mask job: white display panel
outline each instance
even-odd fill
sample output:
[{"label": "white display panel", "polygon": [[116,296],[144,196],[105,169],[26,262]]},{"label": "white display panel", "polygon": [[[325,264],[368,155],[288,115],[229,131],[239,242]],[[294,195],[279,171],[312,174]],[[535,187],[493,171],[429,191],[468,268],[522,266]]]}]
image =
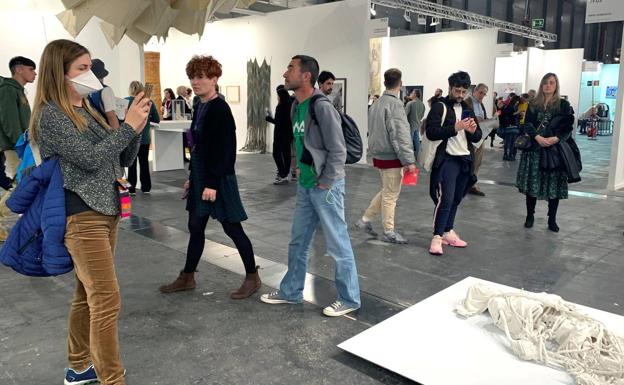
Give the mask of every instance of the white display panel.
[{"label": "white display panel", "polygon": [[[552,385],[574,384],[574,380],[565,372],[536,363],[520,360],[509,350],[504,333],[497,328],[487,313],[466,319],[454,313],[455,306],[464,299],[469,288],[478,282],[508,291],[517,289],[474,278],[469,277],[461,281],[342,343],[338,347],[384,368],[425,385],[447,385],[451,384],[474,385],[494,384],[517,385],[535,384]],[[616,334],[624,335],[624,317],[579,305],[579,310],[601,321]]]}]

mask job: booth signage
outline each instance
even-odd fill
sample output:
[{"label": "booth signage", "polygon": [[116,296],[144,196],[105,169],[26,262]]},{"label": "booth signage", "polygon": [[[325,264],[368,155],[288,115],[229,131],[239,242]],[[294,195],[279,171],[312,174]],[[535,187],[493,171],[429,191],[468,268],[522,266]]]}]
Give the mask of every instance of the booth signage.
[{"label": "booth signage", "polygon": [[587,80],[587,86],[592,86],[593,85],[593,81],[589,80],[588,82]]},{"label": "booth signage", "polygon": [[586,9],[586,14],[585,23],[595,23],[619,21],[624,20],[624,5],[622,0],[587,0]]},{"label": "booth signage", "polygon": [[532,28],[536,29],[537,28],[544,28],[544,19],[532,19]]},{"label": "booth signage", "polygon": [[386,18],[382,18],[369,20],[369,38],[381,38],[388,37],[388,20],[387,16]]}]

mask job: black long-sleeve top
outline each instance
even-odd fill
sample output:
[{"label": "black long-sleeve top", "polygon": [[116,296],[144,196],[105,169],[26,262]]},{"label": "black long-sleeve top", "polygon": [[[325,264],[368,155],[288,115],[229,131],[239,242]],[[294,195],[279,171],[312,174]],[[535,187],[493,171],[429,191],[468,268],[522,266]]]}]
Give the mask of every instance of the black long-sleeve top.
[{"label": "black long-sleeve top", "polygon": [[274,141],[279,140],[289,142],[294,139],[292,122],[290,114],[291,110],[292,101],[290,99],[286,102],[279,103],[276,107],[275,114],[275,118],[268,116],[266,117],[266,121],[275,125],[274,136]]},{"label": "black long-sleeve top", "polygon": [[204,188],[217,189],[222,177],[234,174],[234,167],[236,159],[236,128],[234,119],[230,108],[226,101],[220,98],[215,99],[199,105],[199,112],[193,117],[193,131],[194,145],[191,164],[191,180]]}]

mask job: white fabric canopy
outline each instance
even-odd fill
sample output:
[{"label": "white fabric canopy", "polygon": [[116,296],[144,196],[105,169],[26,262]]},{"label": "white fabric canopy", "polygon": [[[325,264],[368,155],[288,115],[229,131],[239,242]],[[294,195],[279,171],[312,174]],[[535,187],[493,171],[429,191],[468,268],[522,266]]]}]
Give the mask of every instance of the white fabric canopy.
[{"label": "white fabric canopy", "polygon": [[187,34],[203,34],[206,22],[214,18],[215,14],[229,13],[235,8],[246,8],[257,0],[106,0],[62,0],[66,10],[56,15],[66,29],[74,38],[78,35],[92,17],[96,16],[102,20],[101,28],[109,44],[113,47],[118,44],[122,37],[126,35],[138,44],[144,44],[153,36],[166,39],[169,28],[173,27]]}]

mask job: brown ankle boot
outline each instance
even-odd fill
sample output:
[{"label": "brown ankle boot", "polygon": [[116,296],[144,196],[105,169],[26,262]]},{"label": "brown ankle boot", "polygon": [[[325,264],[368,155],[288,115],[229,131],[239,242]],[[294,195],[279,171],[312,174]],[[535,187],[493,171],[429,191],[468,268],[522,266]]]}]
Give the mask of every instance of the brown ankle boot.
[{"label": "brown ankle boot", "polygon": [[[261,286],[261,281],[257,270],[255,273],[247,274],[241,286],[238,290],[231,292],[230,297],[232,299],[243,299],[247,298],[257,291]],[[259,265],[255,268],[258,269]]]},{"label": "brown ankle boot", "polygon": [[171,293],[181,291],[191,290],[196,287],[196,283],[194,279],[194,273],[186,273],[182,271],[174,282],[170,284],[160,286],[159,290],[163,293]]}]

